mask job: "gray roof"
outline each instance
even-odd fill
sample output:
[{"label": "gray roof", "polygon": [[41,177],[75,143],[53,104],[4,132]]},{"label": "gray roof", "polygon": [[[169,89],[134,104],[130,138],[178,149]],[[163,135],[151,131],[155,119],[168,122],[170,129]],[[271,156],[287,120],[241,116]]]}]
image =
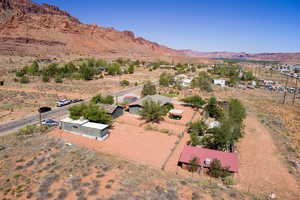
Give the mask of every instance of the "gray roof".
[{"label": "gray roof", "polygon": [[106,113],[111,114],[119,107],[121,107],[121,108],[123,107],[115,104],[112,105],[108,104],[100,104],[101,108],[102,106],[106,112]]},{"label": "gray roof", "polygon": [[130,106],[137,105],[142,106],[144,101],[147,100],[157,101],[161,103],[161,105],[163,105],[167,103],[170,103],[171,101],[171,99],[167,97],[159,95],[160,94],[156,94],[154,95],[149,95],[144,97],[137,101],[132,103],[131,105],[130,103]]}]

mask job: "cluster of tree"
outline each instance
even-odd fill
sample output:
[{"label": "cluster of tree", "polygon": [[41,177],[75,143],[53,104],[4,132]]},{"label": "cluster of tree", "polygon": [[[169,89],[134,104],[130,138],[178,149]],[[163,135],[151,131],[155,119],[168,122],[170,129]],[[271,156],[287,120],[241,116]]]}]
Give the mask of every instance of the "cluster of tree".
[{"label": "cluster of tree", "polygon": [[195,88],[199,88],[199,89],[204,91],[211,92],[213,91],[211,82],[211,78],[209,76],[206,72],[200,72],[198,75],[193,78],[192,82],[192,86]]},{"label": "cluster of tree", "polygon": [[183,102],[192,106],[193,107],[198,108],[196,109],[202,108],[202,106],[207,102],[198,95],[193,95],[195,96],[188,96],[182,99]]},{"label": "cluster of tree", "polygon": [[153,122],[157,122],[161,121],[166,114],[172,109],[174,108],[172,104],[160,105],[162,104],[158,101],[155,101],[148,99],[143,102],[142,108],[139,114],[140,114],[142,118],[149,122],[151,121]]},{"label": "cluster of tree", "polygon": [[150,81],[149,81],[145,83],[142,90],[142,96],[153,95],[157,93],[156,86]]},{"label": "cluster of tree", "polygon": [[106,124],[111,124],[112,122],[112,117],[105,112],[104,108],[103,108],[100,106],[91,102],[88,104],[83,103],[76,105],[75,105],[69,108],[70,114],[70,118],[76,120],[82,118],[86,119],[92,122]]},{"label": "cluster of tree", "polygon": [[91,100],[92,103],[97,104],[110,104],[110,105],[114,104],[114,97],[110,95],[104,96],[100,95],[102,94],[97,94],[99,95],[94,96]]},{"label": "cluster of tree", "polygon": [[217,99],[215,97],[211,97],[208,102],[209,103],[205,106],[204,110],[208,113],[209,116],[218,120],[222,118],[223,117],[223,113],[222,109],[218,103]]},{"label": "cluster of tree", "polygon": [[170,73],[166,72],[163,72],[160,76],[159,81],[159,85],[164,87],[168,87],[173,85],[175,82],[175,76]]},{"label": "cluster of tree", "polygon": [[[210,163],[210,167],[208,173],[207,171],[208,175],[209,175],[215,178],[221,178],[223,179],[231,175],[231,174],[227,168],[222,167],[220,160],[216,159],[215,159]],[[197,157],[193,157],[189,162],[189,168],[188,168],[190,172],[196,172],[198,170],[200,163],[199,164],[199,159]]]},{"label": "cluster of tree", "polygon": [[201,145],[207,148],[225,151],[231,150],[235,142],[239,140],[243,135],[243,122],[246,116],[246,111],[244,107],[240,101],[236,99],[230,99],[228,107],[222,109],[217,103],[216,98],[211,97],[208,102],[204,109],[207,111],[210,116],[215,118],[219,121],[219,126],[212,128],[208,128],[204,121],[198,121],[188,124],[190,135],[191,141],[191,145],[194,146]]},{"label": "cluster of tree", "polygon": [[222,64],[216,65],[211,69],[207,71],[211,73],[211,74],[215,74],[220,76],[221,77],[229,78],[231,80],[229,81],[231,84],[235,84],[239,82],[240,81],[249,81],[254,80],[256,79],[252,72],[248,71],[243,71],[241,67],[235,64],[231,63],[226,63],[228,64]]},{"label": "cluster of tree", "polygon": [[[82,59],[72,62],[67,63],[62,65],[56,64],[58,63],[53,63],[41,68],[35,60],[30,66],[26,66],[21,69],[16,71],[15,75],[21,79],[20,82],[25,82],[20,78],[28,79],[26,76],[42,76],[42,82],[50,82],[52,78],[58,83],[62,83],[64,78],[88,80],[92,80],[95,76],[99,75],[104,71],[111,75],[133,74],[135,70],[135,66],[141,62],[139,61],[134,61],[119,59],[111,63],[107,63],[104,59],[95,59]],[[76,65],[73,63],[76,62]]]}]

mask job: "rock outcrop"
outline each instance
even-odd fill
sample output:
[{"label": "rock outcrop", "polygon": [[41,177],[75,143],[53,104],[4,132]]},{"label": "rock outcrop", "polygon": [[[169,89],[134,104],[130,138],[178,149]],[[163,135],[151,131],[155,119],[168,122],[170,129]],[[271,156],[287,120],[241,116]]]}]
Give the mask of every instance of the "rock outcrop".
[{"label": "rock outcrop", "polygon": [[136,37],[133,32],[129,31],[120,32],[112,28],[101,27],[94,24],[90,25],[81,23],[80,21],[65,11],[59,9],[58,7],[46,4],[39,5],[28,0],[0,0],[0,53],[12,55],[28,55],[45,57],[46,54],[49,57],[61,57],[75,55],[89,56],[124,57],[128,57],[145,59],[166,57],[168,58],[181,56],[183,55],[175,50],[144,39],[140,37]]}]

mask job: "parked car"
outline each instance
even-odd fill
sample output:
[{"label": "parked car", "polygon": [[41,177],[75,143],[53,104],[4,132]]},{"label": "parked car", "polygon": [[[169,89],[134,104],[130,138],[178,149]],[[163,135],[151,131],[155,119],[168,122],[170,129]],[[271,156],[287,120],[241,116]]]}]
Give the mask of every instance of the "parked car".
[{"label": "parked car", "polygon": [[60,100],[56,103],[57,107],[62,107],[67,105],[71,103],[71,101],[70,100],[62,99],[64,100]]},{"label": "parked car", "polygon": [[38,110],[39,113],[43,113],[51,111],[51,107],[40,107]]},{"label": "parked car", "polygon": [[83,101],[83,99],[75,99],[71,100],[71,103],[77,103]]},{"label": "parked car", "polygon": [[59,124],[60,123],[56,121],[51,119],[47,119],[49,120],[44,120],[42,121],[42,125],[50,126],[50,127],[54,126],[58,126]]}]

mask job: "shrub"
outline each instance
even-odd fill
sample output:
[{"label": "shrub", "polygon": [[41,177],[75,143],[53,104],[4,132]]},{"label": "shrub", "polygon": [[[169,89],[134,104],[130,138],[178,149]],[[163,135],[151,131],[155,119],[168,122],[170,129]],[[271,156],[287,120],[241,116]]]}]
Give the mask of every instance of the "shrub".
[{"label": "shrub", "polygon": [[230,171],[229,173],[228,169],[222,167],[221,164],[220,160],[215,159],[210,163],[210,167],[208,173],[211,176],[217,178],[224,178],[230,175]]},{"label": "shrub", "polygon": [[95,96],[91,99],[92,104],[93,103],[98,104],[98,103],[105,104],[112,104],[110,105],[114,104],[114,97],[110,95],[104,97],[100,94],[99,94]]},{"label": "shrub", "polygon": [[188,129],[189,133],[197,133],[199,135],[204,135],[206,132],[208,128],[208,127],[204,121],[199,120],[195,122],[192,122],[188,123]]},{"label": "shrub", "polygon": [[61,76],[57,76],[55,79],[55,82],[58,83],[63,83],[63,78],[62,80]]},{"label": "shrub", "polygon": [[161,106],[160,102],[158,102],[150,100],[145,100],[143,103],[143,107],[140,113],[141,117],[147,121],[151,121],[158,122],[163,119],[163,117],[165,114],[163,107],[164,106]]},{"label": "shrub", "polygon": [[25,84],[29,83],[30,81],[28,77],[26,76],[22,76],[20,79],[20,83]]},{"label": "shrub", "polygon": [[182,99],[183,102],[189,104],[191,104],[193,107],[200,108],[206,103],[206,101],[202,99],[199,95],[195,95],[193,96],[189,96]]},{"label": "shrub", "polygon": [[46,131],[48,128],[47,126],[29,125],[21,129],[16,132],[17,136],[27,136],[31,135],[35,133],[42,132]]},{"label": "shrub", "polygon": [[235,185],[236,184],[232,176],[228,176],[224,178],[223,179],[223,183],[227,185]]},{"label": "shrub", "polygon": [[121,82],[120,80],[120,85],[123,86],[129,86],[130,84],[131,83],[127,80],[122,80]]},{"label": "shrub", "polygon": [[131,74],[133,74],[135,70],[135,69],[134,65],[130,65],[128,69],[128,73]]},{"label": "shrub", "polygon": [[45,82],[49,82],[50,80],[49,76],[45,75],[42,76],[42,81]]}]

